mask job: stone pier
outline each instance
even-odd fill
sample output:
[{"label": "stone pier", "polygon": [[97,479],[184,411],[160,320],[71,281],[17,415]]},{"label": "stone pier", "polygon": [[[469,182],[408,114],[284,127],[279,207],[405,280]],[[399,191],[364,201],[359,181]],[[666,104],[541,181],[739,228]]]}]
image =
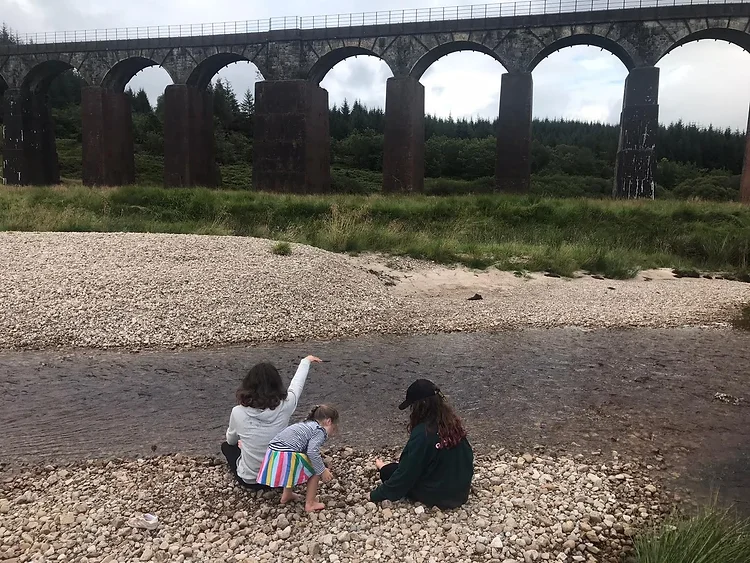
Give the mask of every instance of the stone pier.
[{"label": "stone pier", "polygon": [[221,174],[215,159],[215,147],[213,117],[213,97],[209,92],[196,87],[184,85],[171,85],[166,88],[164,98],[165,117],[164,122],[164,173],[165,185],[169,187],[181,187],[200,186],[213,187],[221,184]]},{"label": "stone pier", "polygon": [[739,196],[740,202],[750,204],[750,115],[749,113],[746,135],[746,142],[742,173],[740,187],[740,192]]},{"label": "stone pier", "polygon": [[615,169],[615,181],[613,194],[616,198],[631,199],[644,198],[653,199],[655,194],[656,140],[658,129],[658,103],[659,69],[655,67],[641,67],[632,69],[626,79],[620,126],[620,137]]},{"label": "stone pier", "polygon": [[422,192],[424,188],[425,146],[425,119],[424,115],[425,97],[425,87],[415,78],[408,77],[404,78],[390,78],[387,82],[384,139],[383,170],[383,191],[387,193],[392,192]]},{"label": "stone pier", "polygon": [[514,72],[502,74],[501,92],[497,133],[496,184],[498,191],[526,193],[530,188],[531,164],[531,147],[533,92],[533,80],[530,72]]},{"label": "stone pier", "polygon": [[254,138],[253,147],[253,189],[261,191],[301,193],[322,193],[330,190],[330,149],[328,91],[311,82],[305,80],[257,81],[255,88]]},{"label": "stone pier", "polygon": [[4,183],[12,185],[51,185],[58,184],[60,180],[53,122],[45,94],[33,92],[26,89],[11,88],[5,91],[3,108],[4,114],[3,122],[4,136]]},{"label": "stone pier", "polygon": [[82,121],[83,165],[82,177],[84,185],[93,186],[117,186],[135,183],[135,171],[133,145],[133,130],[130,100],[126,94],[98,87],[87,87],[82,89]]}]

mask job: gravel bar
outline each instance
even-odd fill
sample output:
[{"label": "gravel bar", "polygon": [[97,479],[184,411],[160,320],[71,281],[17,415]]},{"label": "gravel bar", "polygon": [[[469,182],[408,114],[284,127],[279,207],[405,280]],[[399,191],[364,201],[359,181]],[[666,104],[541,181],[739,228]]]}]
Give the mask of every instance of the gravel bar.
[{"label": "gravel bar", "polygon": [[[498,330],[571,326],[590,328],[667,327],[725,324],[739,305],[750,300],[750,284],[720,280],[695,279],[636,281],[599,280],[588,277],[572,280],[554,279],[538,275],[489,288],[482,300],[470,301],[473,286],[465,284],[457,289],[433,292],[423,287],[459,270],[480,282],[482,274],[403,259],[387,259],[390,268],[374,266],[365,260],[294,243],[290,257],[273,254],[273,241],[252,238],[182,235],[103,233],[6,233],[0,235],[0,349],[99,348],[174,348],[313,339],[333,339],[371,334],[400,334]],[[407,290],[417,282],[424,284],[417,292]],[[512,274],[496,272],[500,276],[513,278]]]},{"label": "gravel bar", "polygon": [[[327,455],[336,479],[321,489],[321,497],[327,508],[314,516],[305,513],[302,505],[280,506],[278,493],[252,493],[239,488],[228,475],[225,465],[214,458],[187,457],[179,455],[132,460],[90,461],[64,466],[38,466],[20,475],[6,475],[0,488],[0,561],[118,562],[145,561],[324,561],[329,562],[390,561],[403,563],[493,561],[508,563],[554,562],[563,563],[619,563],[632,553],[632,537],[637,531],[662,520],[669,508],[669,500],[658,486],[648,480],[646,467],[614,459],[585,462],[582,455],[572,458],[502,452],[477,457],[473,493],[464,508],[445,512],[405,502],[369,504],[366,493],[377,483],[371,453],[342,448]],[[146,512],[159,518],[159,529],[148,531],[130,527],[129,520]]]}]

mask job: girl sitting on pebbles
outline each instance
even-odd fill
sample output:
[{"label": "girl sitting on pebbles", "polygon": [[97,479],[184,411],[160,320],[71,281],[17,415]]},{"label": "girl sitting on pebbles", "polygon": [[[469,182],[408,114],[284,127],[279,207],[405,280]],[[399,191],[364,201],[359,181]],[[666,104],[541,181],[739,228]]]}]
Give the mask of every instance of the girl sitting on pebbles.
[{"label": "girl sitting on pebbles", "polygon": [[256,479],[270,440],[286,427],[297,406],[305,385],[311,364],[322,362],[318,357],[310,355],[302,359],[289,387],[285,388],[281,376],[276,368],[270,363],[257,364],[247,373],[235,395],[238,403],[232,410],[226,434],[226,440],[221,447],[231,471],[241,486],[252,489],[266,489]]},{"label": "girl sitting on pebbles", "polygon": [[280,503],[286,504],[295,500],[302,500],[301,496],[293,493],[293,487],[308,482],[305,501],[305,511],[310,512],[324,509],[325,505],[317,501],[317,491],[320,480],[326,483],[332,480],[332,474],[326,467],[320,452],[321,447],[330,435],[335,433],[339,418],[337,410],[331,406],[320,405],[313,408],[305,421],[290,426],[278,434],[270,443],[258,475],[258,483],[271,487],[284,487]]}]

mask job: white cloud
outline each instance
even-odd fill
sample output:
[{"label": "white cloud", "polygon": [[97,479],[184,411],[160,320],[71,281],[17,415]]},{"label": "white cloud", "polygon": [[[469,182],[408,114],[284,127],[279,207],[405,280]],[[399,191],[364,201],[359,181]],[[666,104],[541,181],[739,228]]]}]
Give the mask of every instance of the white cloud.
[{"label": "white cloud", "polygon": [[712,124],[722,128],[728,127],[744,130],[747,123],[750,100],[750,54],[735,46],[723,42],[699,41],[680,47],[663,58],[658,65],[661,70],[659,100],[661,121],[669,123],[681,119],[687,122],[694,122],[704,125]]}]

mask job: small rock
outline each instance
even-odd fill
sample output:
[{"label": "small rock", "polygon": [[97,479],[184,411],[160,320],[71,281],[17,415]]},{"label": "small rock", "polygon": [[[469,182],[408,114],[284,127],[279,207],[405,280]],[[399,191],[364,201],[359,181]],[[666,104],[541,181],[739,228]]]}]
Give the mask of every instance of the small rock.
[{"label": "small rock", "polygon": [[75,515],[69,512],[62,514],[60,518],[60,524],[63,525],[70,525],[74,523],[76,519]]}]

